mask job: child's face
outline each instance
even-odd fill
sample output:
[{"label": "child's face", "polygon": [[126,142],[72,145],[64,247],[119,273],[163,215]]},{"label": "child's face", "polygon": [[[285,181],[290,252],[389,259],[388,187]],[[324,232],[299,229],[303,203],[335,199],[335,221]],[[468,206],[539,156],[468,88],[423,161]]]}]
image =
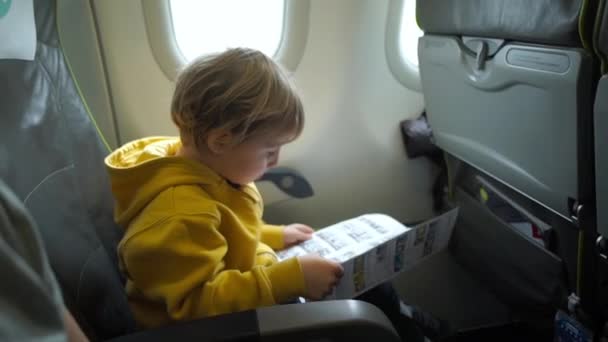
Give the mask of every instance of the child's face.
[{"label": "child's face", "polygon": [[232,183],[243,185],[255,181],[265,173],[267,169],[277,165],[280,149],[286,142],[286,139],[274,137],[260,137],[248,139],[244,142],[233,147],[228,148],[219,158],[218,172]]}]

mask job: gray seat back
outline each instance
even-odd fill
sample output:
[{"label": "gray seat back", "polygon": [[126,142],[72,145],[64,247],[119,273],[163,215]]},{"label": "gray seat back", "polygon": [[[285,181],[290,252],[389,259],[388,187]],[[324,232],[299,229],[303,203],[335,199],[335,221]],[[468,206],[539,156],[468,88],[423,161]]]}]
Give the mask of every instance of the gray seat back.
[{"label": "gray seat back", "polygon": [[591,116],[591,56],[581,48],[562,48],[531,46],[512,42],[506,43],[489,59],[484,62],[483,68],[477,69],[476,56],[469,54],[459,37],[426,35],[421,38],[419,48],[421,77],[429,119],[437,145],[446,151],[518,190],[566,218],[570,218],[570,206],[578,197],[578,115]]},{"label": "gray seat back", "polygon": [[[578,30],[583,1],[535,1],[532,6],[526,1],[489,0],[439,1],[419,1],[418,20],[426,35],[421,38],[419,46],[420,69],[427,110],[437,144],[443,149],[519,191],[564,217],[569,218],[572,203],[580,197],[579,190],[578,149],[579,121],[581,117],[591,118],[592,59],[590,53],[583,49]],[[499,40],[486,40],[486,54],[482,56],[479,37],[491,37]]]},{"label": "gray seat back", "polygon": [[594,114],[595,113],[596,169],[596,185],[598,231],[603,237],[608,237],[608,178],[605,176],[608,175],[608,155],[605,150],[608,146],[608,75],[604,75],[599,82],[596,97]]},{"label": "gray seat back", "polygon": [[585,0],[418,0],[417,5],[417,22],[425,32],[418,45],[420,73],[427,112],[436,144],[444,150],[506,188],[513,201],[528,202],[550,216],[560,247],[550,251],[525,239],[508,224],[492,213],[476,199],[461,191],[455,199],[463,207],[460,227],[455,231],[452,251],[465,266],[472,269],[508,303],[522,310],[550,310],[560,305],[575,283],[577,271],[571,264],[576,260],[577,240],[571,237],[577,228],[572,217],[572,209],[577,202],[590,203],[593,196],[593,145],[591,140],[594,75],[594,60],[589,50],[591,16],[595,14]]},{"label": "gray seat back", "polygon": [[604,12],[598,15],[598,22],[596,26],[596,30],[594,42],[596,51],[600,57],[602,64],[602,69],[603,75],[598,84],[595,101],[594,115],[595,121],[595,135],[596,179],[597,192],[596,190],[597,209],[598,231],[604,238],[608,237],[608,176],[608,155],[605,150],[608,146],[608,10],[604,10]]},{"label": "gray seat back", "polygon": [[0,60],[0,134],[2,141],[0,148],[0,177],[15,191],[37,223],[47,249],[52,267],[62,288],[66,304],[87,334],[94,339],[122,335],[134,329],[134,322],[130,312],[120,275],[117,268],[116,245],[123,232],[113,223],[112,212],[113,203],[103,160],[109,150],[103,145],[79,95],[64,58],[57,33],[55,19],[56,1],[36,0],[34,5],[38,40],[35,61]]}]

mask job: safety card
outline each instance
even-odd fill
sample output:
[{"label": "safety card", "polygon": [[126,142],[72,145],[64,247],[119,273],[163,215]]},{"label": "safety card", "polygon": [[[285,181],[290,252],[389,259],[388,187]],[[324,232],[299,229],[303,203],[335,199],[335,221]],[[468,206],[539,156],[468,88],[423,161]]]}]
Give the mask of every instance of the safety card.
[{"label": "safety card", "polygon": [[344,275],[332,294],[325,299],[345,299],[352,298],[388,280],[403,271],[445,248],[448,244],[458,215],[458,208],[454,208],[446,213],[412,227],[407,227],[389,216],[382,214],[368,214],[344,221],[316,231],[311,239],[300,244],[277,253],[280,260],[296,256],[314,253],[326,258],[334,260],[342,264],[344,268]]}]

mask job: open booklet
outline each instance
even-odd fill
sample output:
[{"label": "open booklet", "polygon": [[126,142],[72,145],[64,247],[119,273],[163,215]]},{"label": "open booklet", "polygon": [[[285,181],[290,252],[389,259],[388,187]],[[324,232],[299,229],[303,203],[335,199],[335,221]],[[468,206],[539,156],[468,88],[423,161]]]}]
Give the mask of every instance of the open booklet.
[{"label": "open booklet", "polygon": [[325,299],[347,299],[352,298],[390,279],[402,271],[418,263],[429,256],[445,248],[448,244],[458,213],[458,207],[439,216],[412,227],[407,227],[389,216],[381,214],[368,214],[344,221],[316,231],[311,239],[300,244],[277,253],[280,260],[311,253],[315,253],[321,256],[341,263],[344,268],[344,275],[332,294]]}]

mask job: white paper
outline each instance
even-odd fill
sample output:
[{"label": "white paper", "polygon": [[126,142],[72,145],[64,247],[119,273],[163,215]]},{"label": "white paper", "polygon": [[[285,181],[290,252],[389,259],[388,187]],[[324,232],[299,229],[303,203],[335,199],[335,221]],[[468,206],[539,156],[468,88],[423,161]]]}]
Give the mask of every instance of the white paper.
[{"label": "white paper", "polygon": [[36,29],[34,15],[33,0],[0,0],[0,59],[10,59],[33,60],[35,56],[36,48]]},{"label": "white paper", "polygon": [[442,215],[412,227],[407,227],[387,215],[379,214],[369,214],[338,223],[320,230],[314,233],[312,239],[278,253],[279,259],[284,260],[291,257],[313,253],[341,263],[344,268],[344,275],[332,294],[325,299],[345,299],[352,298],[390,279],[396,275],[443,249],[448,245],[458,213],[458,207]]}]

